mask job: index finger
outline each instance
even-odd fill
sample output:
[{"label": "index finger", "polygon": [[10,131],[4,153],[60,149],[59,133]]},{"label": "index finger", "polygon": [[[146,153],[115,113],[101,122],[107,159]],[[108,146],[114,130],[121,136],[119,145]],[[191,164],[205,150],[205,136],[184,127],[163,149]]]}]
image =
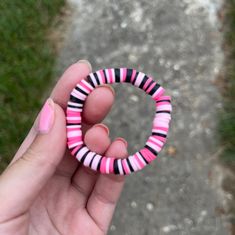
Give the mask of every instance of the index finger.
[{"label": "index finger", "polygon": [[[70,66],[64,73],[54,88],[51,94],[51,98],[64,109],[66,108],[67,102],[69,100],[70,94],[72,90],[76,85],[81,80],[86,78],[89,73],[91,73],[92,68],[89,62],[85,60],[81,60],[76,63]],[[111,86],[107,85],[103,85],[92,91],[88,96],[85,102],[83,115],[85,123],[91,125],[98,123],[102,121],[109,111],[113,103],[114,99],[114,91]]]},{"label": "index finger", "polygon": [[[89,62],[85,60],[81,60],[76,63],[70,66],[64,73],[58,81],[53,90],[51,93],[51,98],[64,109],[66,108],[67,101],[70,93],[73,88],[78,82],[84,78],[91,72],[92,68]],[[18,150],[17,151],[11,163],[12,163],[23,155],[23,154],[33,141],[37,133],[37,121],[38,117],[37,117],[31,129]]]},{"label": "index finger", "polygon": [[92,68],[89,62],[85,60],[81,60],[76,63],[73,64],[69,67],[66,70],[58,81],[51,93],[51,98],[64,109],[66,108],[70,93],[77,83],[83,79],[87,77],[87,76],[92,70]]},{"label": "index finger", "polygon": [[[85,60],[81,60],[75,63],[68,67],[56,84],[51,93],[51,98],[65,110],[67,105],[68,100],[71,92],[78,82],[87,77],[87,75],[92,72],[92,68],[89,62]],[[89,95],[86,101],[84,108],[84,120],[87,124],[94,124],[99,122],[106,116],[110,109],[112,105],[114,98],[114,94],[111,88],[107,87],[98,87],[99,91],[95,91],[96,89]],[[33,141],[37,133],[37,129],[36,125],[37,121],[36,120],[34,125],[31,129],[23,143],[21,145],[19,149],[16,153],[14,158],[12,162],[13,162],[21,156]],[[96,105],[94,105],[94,100],[95,102]],[[88,125],[86,129],[90,126]]]}]

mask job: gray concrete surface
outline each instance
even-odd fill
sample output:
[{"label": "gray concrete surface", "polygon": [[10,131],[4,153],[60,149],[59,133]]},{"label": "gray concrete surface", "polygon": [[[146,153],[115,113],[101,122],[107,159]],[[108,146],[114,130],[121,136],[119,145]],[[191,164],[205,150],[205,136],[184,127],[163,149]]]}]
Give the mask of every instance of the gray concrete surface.
[{"label": "gray concrete surface", "polygon": [[[74,1],[69,1],[74,10],[71,24],[67,32],[67,37],[58,62],[58,67],[60,71],[79,58],[86,58],[91,61],[94,70],[105,67],[132,67],[151,75],[165,87],[173,99],[173,119],[167,145],[160,155],[159,159],[142,171],[129,177],[117,208],[110,230],[109,234],[120,235],[190,234],[197,235],[224,235],[229,234],[228,223],[216,211],[221,205],[221,199],[217,193],[218,189],[212,186],[209,176],[213,170],[213,165],[211,159],[217,150],[215,132],[217,111],[221,108],[221,99],[214,82],[222,61],[222,54],[220,50],[221,37],[216,19],[216,8],[219,1],[199,0],[142,0],[136,1],[122,0],[116,1],[112,0]],[[140,148],[150,133],[152,119],[154,114],[154,105],[150,98],[132,86],[115,85],[116,100],[112,110],[104,122],[110,127],[112,137],[122,136],[128,140],[130,153]]]}]

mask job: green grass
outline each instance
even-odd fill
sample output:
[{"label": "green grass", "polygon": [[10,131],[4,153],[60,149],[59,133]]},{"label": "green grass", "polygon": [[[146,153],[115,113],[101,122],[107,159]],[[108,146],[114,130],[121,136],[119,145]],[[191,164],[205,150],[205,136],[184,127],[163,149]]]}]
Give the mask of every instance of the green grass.
[{"label": "green grass", "polygon": [[26,0],[22,1],[14,0],[1,0],[0,3],[0,172],[9,162],[17,148],[21,143],[30,127],[41,104],[44,91],[50,83],[53,75],[53,67],[55,58],[55,54],[50,44],[47,39],[49,30],[54,17],[60,13],[60,9],[64,4],[64,0]]},{"label": "green grass", "polygon": [[221,157],[224,163],[233,167],[235,167],[235,0],[225,0],[224,11],[223,28],[224,32],[224,41],[223,45],[225,53],[225,63],[224,72],[223,77],[224,75],[225,85],[224,83],[225,88],[223,93],[224,97],[224,111],[222,114],[219,130],[221,138],[221,141],[225,149]]}]

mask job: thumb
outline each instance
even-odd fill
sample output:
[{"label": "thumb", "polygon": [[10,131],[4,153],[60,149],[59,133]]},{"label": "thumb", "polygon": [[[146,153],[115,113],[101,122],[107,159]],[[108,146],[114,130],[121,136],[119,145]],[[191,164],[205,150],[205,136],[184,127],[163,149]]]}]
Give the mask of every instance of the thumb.
[{"label": "thumb", "polygon": [[48,99],[44,105],[40,113],[38,123],[38,132],[36,137],[33,142],[22,156],[15,162],[6,169],[0,177],[0,221],[3,219],[2,216],[15,216],[19,213],[23,213],[28,210],[32,203],[48,180],[52,176],[63,156],[66,148],[66,133],[65,116],[61,107],[53,102],[52,99]]}]

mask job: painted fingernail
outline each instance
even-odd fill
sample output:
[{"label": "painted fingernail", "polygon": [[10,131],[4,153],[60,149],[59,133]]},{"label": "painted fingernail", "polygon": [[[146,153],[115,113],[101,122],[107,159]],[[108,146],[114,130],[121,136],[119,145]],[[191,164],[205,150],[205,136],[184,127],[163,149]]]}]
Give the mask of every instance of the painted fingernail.
[{"label": "painted fingernail", "polygon": [[119,141],[123,143],[126,147],[127,148],[128,147],[128,143],[127,142],[124,138],[119,137],[115,139],[115,141]]},{"label": "painted fingernail", "polygon": [[53,124],[54,120],[54,103],[52,99],[50,97],[45,103],[40,113],[39,119],[38,130],[40,133],[45,134],[49,132]]},{"label": "painted fingernail", "polygon": [[89,61],[82,59],[84,60],[80,60],[76,63],[81,63],[85,64],[89,67],[90,71],[92,71],[92,67]]},{"label": "painted fingernail", "polygon": [[99,124],[94,125],[94,127],[98,127],[103,129],[107,134],[108,136],[109,134],[109,128],[105,125],[101,123]]},{"label": "painted fingernail", "polygon": [[105,84],[101,85],[98,87],[103,87],[108,89],[113,93],[111,94],[115,95],[115,91],[113,87],[109,85]]}]

